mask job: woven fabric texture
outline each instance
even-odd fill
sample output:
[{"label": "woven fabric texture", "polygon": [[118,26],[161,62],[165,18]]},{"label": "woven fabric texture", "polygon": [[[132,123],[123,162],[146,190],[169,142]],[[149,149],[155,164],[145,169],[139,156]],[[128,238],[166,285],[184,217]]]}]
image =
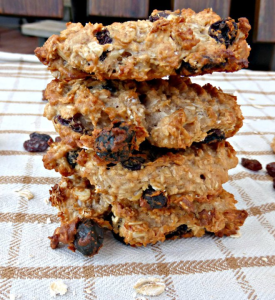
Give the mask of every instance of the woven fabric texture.
[{"label": "woven fabric texture", "polygon": [[[192,81],[202,85],[209,83],[237,96],[245,117],[244,126],[238,134],[229,140],[237,151],[238,157],[255,158],[263,164],[263,170],[256,172],[247,170],[239,164],[235,169],[230,171],[230,181],[224,185],[225,189],[234,194],[238,201],[237,208],[248,210],[249,216],[241,230],[241,238],[218,238],[211,236],[183,240],[169,241],[144,248],[134,248],[122,245],[107,233],[104,245],[99,254],[91,258],[84,257],[80,254],[71,252],[65,247],[54,250],[50,249],[48,237],[58,225],[57,211],[45,202],[50,187],[59,181],[60,175],[52,171],[44,170],[42,162],[42,154],[25,152],[23,142],[28,139],[29,134],[35,131],[56,136],[52,124],[42,116],[45,103],[42,99],[42,91],[53,78],[43,65],[38,63],[28,62],[21,57],[21,61],[5,61],[2,54],[0,66],[0,230],[0,300],[17,299],[38,300],[51,299],[49,284],[61,278],[68,287],[68,291],[65,295],[56,297],[65,300],[73,299],[84,300],[115,300],[152,299],[147,296],[143,298],[134,295],[133,287],[139,278],[153,277],[162,278],[168,287],[163,294],[153,299],[159,300],[244,299],[275,300],[275,192],[271,178],[265,171],[265,165],[275,160],[275,156],[271,148],[271,142],[275,134],[275,73],[244,71],[231,74],[216,73],[211,75],[193,78]],[[29,190],[34,194],[34,199],[28,200],[18,195],[15,190]]]}]

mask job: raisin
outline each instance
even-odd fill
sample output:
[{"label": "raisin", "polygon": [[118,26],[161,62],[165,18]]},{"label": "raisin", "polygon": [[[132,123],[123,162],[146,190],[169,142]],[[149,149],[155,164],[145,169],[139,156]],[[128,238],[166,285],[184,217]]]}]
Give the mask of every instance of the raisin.
[{"label": "raisin", "polygon": [[186,70],[190,73],[192,74],[196,72],[194,71],[198,70],[194,67],[193,68],[189,62],[186,62],[183,60],[180,67],[176,70],[176,73],[179,74],[183,71],[181,70]]},{"label": "raisin", "polygon": [[127,160],[122,162],[122,166],[127,169],[134,171],[139,170],[141,169],[142,165],[145,161],[146,160],[142,157],[131,157]]},{"label": "raisin", "polygon": [[82,115],[79,113],[75,115],[74,115],[71,122],[69,126],[72,130],[78,133],[83,133],[84,131],[84,126],[82,124],[80,119]]},{"label": "raisin", "polygon": [[162,11],[163,12],[160,12],[153,16],[151,16],[153,15],[149,16],[149,21],[154,22],[160,19],[160,17],[166,18],[170,15],[166,13]]},{"label": "raisin", "polygon": [[77,158],[79,154],[79,151],[77,150],[73,151],[71,151],[66,154],[66,157],[68,162],[73,169],[74,169],[77,164]]},{"label": "raisin", "polygon": [[242,166],[250,170],[254,171],[258,171],[262,169],[262,167],[261,163],[257,160],[242,158],[241,163]]},{"label": "raisin", "polygon": [[207,132],[208,135],[207,136],[201,143],[209,143],[215,141],[215,142],[217,141],[221,141],[225,139],[225,133],[218,129],[213,129]]},{"label": "raisin", "polygon": [[109,29],[104,29],[101,31],[96,33],[96,37],[100,45],[108,44],[112,43],[112,37],[111,39],[110,34],[108,30]]},{"label": "raisin", "polygon": [[61,138],[62,137],[58,136],[55,138],[55,142],[61,142]]},{"label": "raisin", "polygon": [[77,122],[76,122],[72,124],[71,123],[70,127],[72,130],[78,133],[82,133],[84,132],[84,128],[82,124]]},{"label": "raisin", "polygon": [[139,94],[139,99],[142,104],[145,104],[146,98],[147,97],[146,94],[141,94],[140,96]]},{"label": "raisin", "polygon": [[62,118],[61,115],[56,115],[54,119],[55,123],[57,123],[57,122],[64,126],[69,126],[72,120],[72,118],[66,119]]},{"label": "raisin", "polygon": [[122,237],[118,234],[114,232],[112,232],[114,238],[121,243],[127,246],[129,246],[129,244],[126,244],[124,238],[125,237]]},{"label": "raisin", "polygon": [[267,172],[271,177],[275,177],[275,162],[273,162],[268,164],[267,163],[266,168]]},{"label": "raisin", "polygon": [[181,236],[191,230],[188,230],[188,226],[184,224],[182,225],[180,225],[175,231],[171,232],[166,235],[166,239],[170,239],[176,237],[181,237]]},{"label": "raisin", "polygon": [[95,143],[95,147],[96,153],[100,158],[106,161],[115,162],[120,162],[128,160],[134,148],[135,143],[136,139],[136,134],[132,127],[129,123],[114,122],[111,126],[103,129],[96,135]]},{"label": "raisin", "polygon": [[25,141],[23,145],[25,150],[29,152],[42,152],[46,151],[49,146],[48,142],[52,141],[51,137],[49,135],[45,134],[40,134],[35,132],[30,134],[30,140]]},{"label": "raisin", "polygon": [[213,38],[218,42],[226,45],[226,49],[230,44],[231,46],[236,37],[238,30],[238,25],[230,18],[226,18],[228,19],[223,19],[212,24],[209,28],[209,36]]},{"label": "raisin", "polygon": [[74,245],[76,249],[84,255],[90,256],[96,254],[102,246],[104,237],[104,230],[98,224],[91,220],[87,219],[85,219],[79,224],[77,228],[77,232],[75,236]]},{"label": "raisin", "polygon": [[111,82],[112,81],[107,81],[106,84],[102,85],[102,89],[104,89],[108,90],[112,93],[115,93],[116,91],[116,89]]},{"label": "raisin", "polygon": [[227,64],[227,60],[226,58],[225,62],[219,63],[211,63],[211,62],[207,64],[204,65],[201,70],[204,71],[216,69],[221,69],[219,68],[223,69],[226,65]]},{"label": "raisin", "polygon": [[85,131],[84,127],[81,122],[80,120],[81,116],[81,114],[77,114],[71,118],[67,119],[62,118],[60,115],[57,115],[54,120],[56,122],[60,123],[61,125],[69,127],[74,131],[78,133],[84,133]]},{"label": "raisin", "polygon": [[48,142],[49,138],[50,140],[51,138],[49,135],[45,134],[41,134],[34,132],[30,134],[30,138],[32,139],[36,139],[41,140]]},{"label": "raisin", "polygon": [[159,209],[164,207],[167,203],[167,197],[165,197],[163,192],[154,190],[152,187],[150,187],[144,191],[142,197],[147,203],[151,209]]},{"label": "raisin", "polygon": [[99,58],[99,59],[102,63],[107,57],[107,54],[111,51],[104,51]]},{"label": "raisin", "polygon": [[34,139],[29,140],[25,141],[23,145],[26,151],[31,152],[42,152],[46,151],[49,146],[47,142],[42,140]]}]

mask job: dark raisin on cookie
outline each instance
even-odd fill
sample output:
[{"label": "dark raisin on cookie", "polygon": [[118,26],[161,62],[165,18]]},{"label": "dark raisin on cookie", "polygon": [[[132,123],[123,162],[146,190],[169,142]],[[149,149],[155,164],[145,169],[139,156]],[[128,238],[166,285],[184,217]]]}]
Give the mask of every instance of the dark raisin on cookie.
[{"label": "dark raisin on cookie", "polygon": [[224,44],[226,48],[233,43],[236,37],[238,31],[238,27],[237,23],[232,20],[231,18],[226,18],[228,19],[223,19],[212,24],[209,28],[209,32],[210,37],[214,38],[217,42]]},{"label": "dark raisin on cookie", "polygon": [[124,238],[125,237],[122,237],[118,234],[112,231],[113,237],[118,241],[123,244],[127,246],[129,246],[129,244],[126,244]]},{"label": "dark raisin on cookie", "polygon": [[41,134],[34,132],[30,134],[30,140],[25,141],[23,145],[24,149],[29,152],[42,152],[46,151],[49,146],[48,142],[52,141],[51,137],[49,135],[45,134]]},{"label": "dark raisin on cookie", "polygon": [[80,117],[81,119],[81,114],[76,114],[71,118],[65,119],[63,118],[59,115],[55,116],[54,120],[56,124],[57,122],[64,126],[70,127],[72,130],[78,133],[84,133],[85,131],[85,129],[82,123],[81,122]]},{"label": "dark raisin on cookie", "polygon": [[68,162],[73,169],[76,167],[77,163],[77,158],[79,154],[79,151],[77,150],[73,151],[71,151],[66,154],[66,157]]},{"label": "dark raisin on cookie", "polygon": [[162,191],[157,191],[153,189],[153,188],[149,186],[149,188],[144,191],[142,197],[147,203],[148,204],[150,209],[159,209],[165,207],[167,203],[167,198]]},{"label": "dark raisin on cookie", "polygon": [[252,159],[242,158],[241,163],[242,166],[250,170],[254,171],[258,171],[262,169],[262,167],[261,163],[257,160]]},{"label": "dark raisin on cookie", "polygon": [[102,89],[105,89],[110,91],[111,93],[115,93],[116,91],[116,89],[113,85],[111,81],[106,81],[106,82],[103,86],[102,84]]},{"label": "dark raisin on cookie", "polygon": [[132,125],[128,123],[124,122],[114,122],[111,126],[103,129],[96,135],[95,142],[95,147],[96,153],[100,158],[110,162],[120,162],[128,160],[134,148],[136,140],[136,135]]},{"label": "dark raisin on cookie", "polygon": [[100,45],[109,44],[113,43],[112,42],[112,37],[111,39],[110,34],[108,30],[109,29],[104,29],[101,31],[96,33],[96,37]]},{"label": "dark raisin on cookie", "polygon": [[175,231],[171,232],[166,235],[166,239],[169,239],[177,237],[181,237],[181,236],[191,230],[188,230],[188,226],[184,224],[182,225],[180,225]]},{"label": "dark raisin on cookie", "polygon": [[267,163],[266,168],[267,172],[271,177],[275,177],[275,162],[273,162],[268,164]]},{"label": "dark raisin on cookie", "polygon": [[140,170],[142,166],[142,165],[145,161],[146,160],[142,157],[131,157],[127,160],[122,162],[122,165],[123,167],[132,171]]},{"label": "dark raisin on cookie", "polygon": [[152,16],[151,14],[149,17],[149,21],[154,22],[160,19],[161,17],[166,18],[170,15],[169,14],[165,12],[161,11],[163,12],[156,13],[158,14]]},{"label": "dark raisin on cookie", "polygon": [[228,61],[228,59],[226,59],[222,62],[216,63],[218,62],[213,61],[210,57],[206,56],[203,56],[209,60],[209,63],[205,64],[202,68],[201,70],[204,71],[210,70],[223,68],[227,65]]},{"label": "dark raisin on cookie", "polygon": [[192,74],[196,72],[196,68],[191,66],[192,65],[188,62],[186,62],[183,60],[180,67],[177,70],[176,68],[176,73],[178,74],[182,74],[180,73],[184,70],[188,70],[187,71]]},{"label": "dark raisin on cookie", "polygon": [[75,236],[74,245],[76,249],[84,255],[89,256],[95,255],[99,250],[102,246],[104,237],[104,230],[98,224],[93,221],[89,219],[85,219],[77,225],[77,232]]},{"label": "dark raisin on cookie", "polygon": [[61,115],[56,115],[54,119],[55,124],[56,123],[59,123],[64,126],[69,126],[72,120],[72,118],[66,119],[62,118]]},{"label": "dark raisin on cookie", "polygon": [[224,132],[223,132],[219,129],[213,129],[207,132],[208,135],[207,136],[201,143],[206,143],[206,144],[211,142],[215,141],[215,142],[224,140],[225,139],[225,135]]},{"label": "dark raisin on cookie", "polygon": [[99,59],[102,63],[107,57],[107,54],[111,51],[104,51],[99,58]]}]

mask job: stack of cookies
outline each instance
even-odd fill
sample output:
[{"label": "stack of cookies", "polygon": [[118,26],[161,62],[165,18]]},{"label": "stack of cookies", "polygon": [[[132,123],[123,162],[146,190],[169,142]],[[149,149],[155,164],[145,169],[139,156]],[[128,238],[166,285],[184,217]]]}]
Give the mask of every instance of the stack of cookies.
[{"label": "stack of cookies", "polygon": [[86,255],[95,255],[103,244],[104,229],[112,230],[115,237],[122,242],[134,246],[144,246],[169,239],[203,236],[207,231],[219,236],[235,234],[246,218],[246,211],[236,209],[234,196],[223,189],[222,184],[228,181],[228,170],[234,168],[238,162],[235,151],[226,139],[233,136],[241,128],[243,117],[235,97],[207,84],[203,87],[192,83],[188,77],[219,71],[232,72],[248,66],[247,58],[250,50],[246,40],[250,26],[246,18],[241,18],[237,24],[232,18],[222,19],[209,8],[197,14],[188,8],[181,11],[154,11],[148,20],[117,23],[105,27],[101,24],[67,24],[67,29],[49,38],[43,47],[35,49],[36,55],[48,68],[56,78],[46,87],[45,96],[49,102],[46,106],[44,114],[53,123],[60,138],[52,144],[43,159],[45,168],[57,170],[62,176],[60,183],[55,185],[50,192],[50,201],[59,211],[61,226],[56,229],[51,239],[51,248],[56,248],[60,242],[68,245],[71,250],[77,250]]}]

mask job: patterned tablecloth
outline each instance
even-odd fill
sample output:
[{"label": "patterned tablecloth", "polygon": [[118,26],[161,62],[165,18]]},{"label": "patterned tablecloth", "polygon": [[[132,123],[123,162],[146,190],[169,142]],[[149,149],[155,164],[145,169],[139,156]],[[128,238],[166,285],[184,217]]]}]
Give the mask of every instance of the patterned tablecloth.
[{"label": "patterned tablecloth", "polygon": [[[247,209],[249,216],[241,230],[241,238],[218,238],[211,236],[166,242],[143,248],[132,248],[119,243],[107,233],[104,245],[99,254],[91,258],[86,258],[78,253],[73,253],[65,247],[55,250],[50,250],[48,237],[58,225],[56,210],[46,203],[50,187],[61,177],[53,171],[44,170],[42,162],[42,154],[25,152],[23,148],[23,142],[28,139],[29,134],[36,131],[55,135],[52,123],[42,117],[45,101],[42,101],[42,91],[52,78],[44,66],[34,62],[34,57],[14,56],[6,58],[2,52],[0,67],[0,236],[0,299],[20,299],[35,300],[50,299],[49,284],[61,278],[68,287],[68,291],[64,296],[56,296],[61,299],[79,299],[117,300],[152,299],[135,296],[133,287],[139,278],[151,276],[164,279],[167,287],[166,291],[160,296],[153,298],[158,300],[245,299],[275,300],[275,191],[272,186],[272,181],[265,171],[266,164],[275,160],[275,156],[270,147],[275,131],[275,73],[265,72],[242,71],[232,74],[217,73],[206,76],[194,78],[193,81],[202,85],[208,82],[238,96],[245,119],[244,125],[240,132],[229,140],[237,151],[239,158],[245,157],[258,159],[265,168],[256,173],[243,168],[240,164],[230,172],[230,181],[224,185],[225,189],[234,194],[238,202],[237,207]],[[29,189],[35,197],[29,201],[15,193],[19,189]]]}]

